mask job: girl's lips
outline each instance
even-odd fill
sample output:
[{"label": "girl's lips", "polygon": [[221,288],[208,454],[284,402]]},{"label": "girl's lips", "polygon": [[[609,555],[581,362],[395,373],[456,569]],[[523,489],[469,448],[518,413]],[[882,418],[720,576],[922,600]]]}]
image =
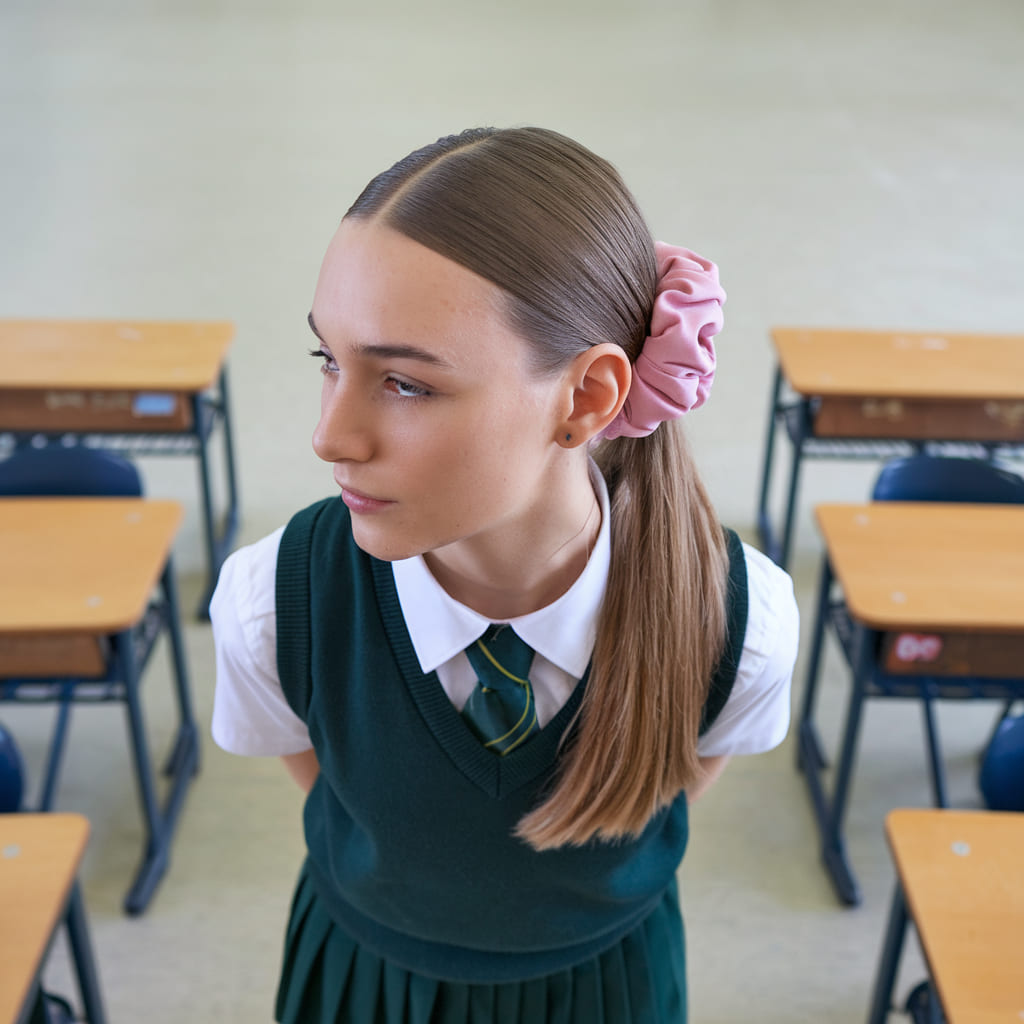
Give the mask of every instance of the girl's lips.
[{"label": "girl's lips", "polygon": [[342,486],[341,491],[341,496],[344,503],[352,512],[363,514],[378,512],[391,506],[395,502],[376,499],[359,493]]}]

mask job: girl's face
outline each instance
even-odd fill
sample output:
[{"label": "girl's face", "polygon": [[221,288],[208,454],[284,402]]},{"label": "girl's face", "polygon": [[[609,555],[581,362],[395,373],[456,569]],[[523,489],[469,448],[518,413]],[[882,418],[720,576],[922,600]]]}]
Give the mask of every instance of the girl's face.
[{"label": "girl's face", "polygon": [[559,413],[564,414],[565,391],[558,374],[540,378],[529,369],[527,343],[504,322],[501,290],[475,274],[389,228],[364,219],[343,221],[324,258],[310,317],[323,361],[321,416],[312,440],[317,456],[334,466],[334,477],[352,514],[354,537],[361,548],[380,559],[395,560],[455,545],[464,553],[474,546],[519,545],[506,550],[522,550],[557,498],[565,451],[557,445]]}]

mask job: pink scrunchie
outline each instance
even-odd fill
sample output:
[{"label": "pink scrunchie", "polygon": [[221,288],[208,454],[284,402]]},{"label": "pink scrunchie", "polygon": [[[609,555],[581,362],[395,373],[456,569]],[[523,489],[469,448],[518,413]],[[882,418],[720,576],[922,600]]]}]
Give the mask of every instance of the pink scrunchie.
[{"label": "pink scrunchie", "polygon": [[720,284],[716,265],[687,249],[656,242],[655,247],[659,274],[650,332],[632,368],[631,386],[623,408],[599,437],[609,439],[621,436],[640,437],[651,434],[661,422],[676,418],[702,405],[708,397],[715,372],[715,352],[711,338],[721,330],[723,322],[722,304],[727,297]]}]

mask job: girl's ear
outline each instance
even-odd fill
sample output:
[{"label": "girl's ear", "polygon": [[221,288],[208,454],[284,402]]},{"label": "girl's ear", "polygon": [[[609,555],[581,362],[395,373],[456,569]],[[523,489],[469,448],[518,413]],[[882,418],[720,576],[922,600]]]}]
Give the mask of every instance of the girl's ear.
[{"label": "girl's ear", "polygon": [[599,433],[615,418],[626,399],[632,378],[632,370],[627,355],[621,347],[611,343],[601,343],[582,352],[574,359],[566,373],[564,413],[557,425],[558,429],[555,439],[561,447],[572,448],[585,444]]}]

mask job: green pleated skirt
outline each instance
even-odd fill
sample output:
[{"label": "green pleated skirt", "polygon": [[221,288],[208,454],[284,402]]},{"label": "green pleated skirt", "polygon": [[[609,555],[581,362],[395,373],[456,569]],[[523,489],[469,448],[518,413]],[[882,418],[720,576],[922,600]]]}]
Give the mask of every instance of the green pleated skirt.
[{"label": "green pleated skirt", "polygon": [[480,984],[444,981],[411,972],[363,948],[332,921],[303,869],[292,905],[276,1007],[276,1019],[283,1024],[686,1024],[686,992],[684,936],[675,882],[670,886],[660,904],[641,924],[606,952],[564,970],[519,982]]}]

